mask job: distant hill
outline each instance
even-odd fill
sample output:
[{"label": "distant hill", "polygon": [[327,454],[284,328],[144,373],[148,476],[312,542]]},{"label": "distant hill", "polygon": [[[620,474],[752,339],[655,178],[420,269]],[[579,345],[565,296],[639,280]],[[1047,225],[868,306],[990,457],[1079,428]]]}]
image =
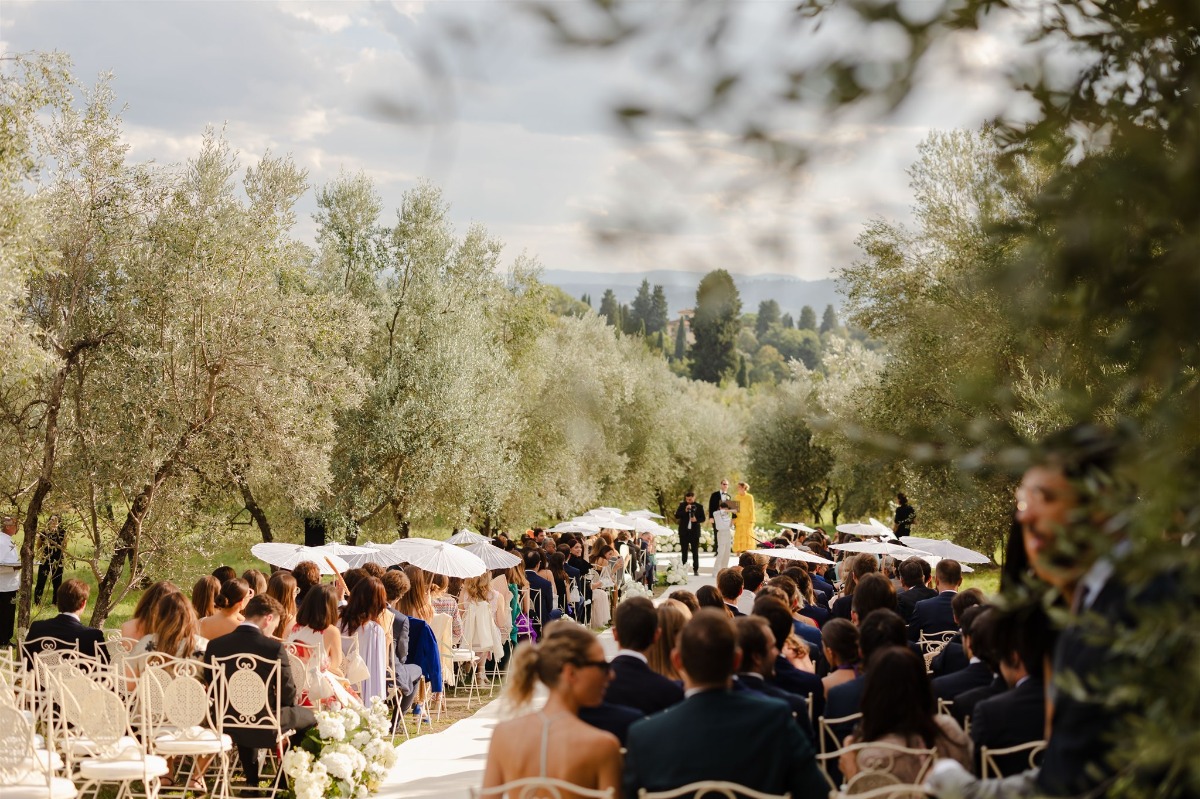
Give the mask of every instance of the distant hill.
[{"label": "distant hill", "polygon": [[[542,281],[558,287],[576,299],[590,293],[594,309],[598,308],[605,289],[612,288],[619,302],[627,304],[633,300],[643,278],[652,285],[662,285],[666,294],[671,318],[675,318],[680,310],[694,307],[697,286],[704,274],[679,270],[661,270],[631,273],[557,270],[551,269],[543,272]],[[741,276],[734,274],[734,280],[740,294],[744,313],[756,312],[761,301],[776,299],[782,312],[797,317],[802,307],[807,304],[815,310],[819,319],[826,305],[831,304],[840,311],[842,298],[836,293],[836,281],[832,279],[810,281],[782,275],[763,275]]]}]

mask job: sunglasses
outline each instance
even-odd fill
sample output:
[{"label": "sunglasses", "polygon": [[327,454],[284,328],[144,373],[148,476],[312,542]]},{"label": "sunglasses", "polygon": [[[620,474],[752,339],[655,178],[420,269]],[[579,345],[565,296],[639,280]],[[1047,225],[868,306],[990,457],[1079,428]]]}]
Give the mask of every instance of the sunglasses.
[{"label": "sunglasses", "polygon": [[611,669],[611,664],[606,660],[590,660],[578,661],[573,664],[580,668],[584,668],[591,667],[600,668],[606,671]]}]

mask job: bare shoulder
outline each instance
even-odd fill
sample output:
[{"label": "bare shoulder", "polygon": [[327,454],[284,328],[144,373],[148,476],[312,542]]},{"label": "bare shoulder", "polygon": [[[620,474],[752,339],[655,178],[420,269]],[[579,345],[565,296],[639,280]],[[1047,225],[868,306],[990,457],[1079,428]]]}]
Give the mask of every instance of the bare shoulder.
[{"label": "bare shoulder", "polygon": [[620,741],[611,733],[582,722],[572,730],[572,734],[587,751],[598,757],[607,757],[620,751]]}]

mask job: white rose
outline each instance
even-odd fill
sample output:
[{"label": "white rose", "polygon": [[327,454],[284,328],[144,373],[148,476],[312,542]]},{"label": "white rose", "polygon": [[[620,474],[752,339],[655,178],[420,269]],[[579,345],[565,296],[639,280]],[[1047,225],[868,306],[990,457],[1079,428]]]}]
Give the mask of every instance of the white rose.
[{"label": "white rose", "polygon": [[351,739],[351,745],[360,750],[364,749],[373,739],[371,732],[364,730],[356,733]]},{"label": "white rose", "polygon": [[331,752],[327,751],[320,756],[320,763],[324,765],[331,777],[341,780],[349,780],[352,778],[354,771],[353,763],[349,757],[339,752]]}]

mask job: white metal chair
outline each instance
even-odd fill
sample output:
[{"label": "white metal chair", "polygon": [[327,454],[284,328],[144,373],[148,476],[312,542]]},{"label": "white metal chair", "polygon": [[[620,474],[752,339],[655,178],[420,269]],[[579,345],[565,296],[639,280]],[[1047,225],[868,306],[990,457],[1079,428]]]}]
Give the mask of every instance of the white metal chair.
[{"label": "white metal chair", "polygon": [[829,795],[829,799],[847,799],[851,797],[855,799],[929,799],[935,796],[930,790],[921,785],[907,784],[896,784],[884,786],[870,790],[858,792],[850,792],[834,791]]},{"label": "white metal chair", "polygon": [[[855,754],[859,771],[844,783],[843,791],[848,794],[859,794],[880,788],[901,785],[920,785],[937,757],[936,749],[908,747],[883,741],[871,741],[852,744],[835,751],[818,755],[818,760],[837,760],[846,754]],[[898,773],[903,757],[916,759],[916,770],[912,779],[905,779]]]},{"label": "white metal chair", "polygon": [[1045,750],[1047,742],[1043,740],[1037,740],[1014,746],[1001,748],[980,747],[980,755],[981,777],[984,779],[1005,777],[1011,774],[1006,774],[997,758],[1028,752],[1027,765],[1020,770],[1032,769],[1037,766],[1037,758]]},{"label": "white metal chair", "polygon": [[[180,770],[175,782],[185,792],[192,778],[205,776],[204,772],[211,772],[215,782],[212,795],[219,797],[228,794],[229,757],[234,747],[231,738],[222,732],[219,718],[213,713],[217,703],[216,686],[212,667],[194,659],[179,659],[160,653],[146,653],[137,683],[138,705],[141,711],[142,735],[153,753],[165,757],[190,758],[191,768],[187,771]],[[209,768],[199,769],[199,764],[206,764]]]},{"label": "white metal chair", "polygon": [[638,799],[791,799],[791,793],[774,794],[758,791],[736,783],[724,781],[702,781],[665,791],[651,792],[641,788],[638,793]]},{"label": "white metal chair", "polygon": [[[452,646],[451,640],[452,618],[445,614],[434,614],[431,626],[438,644],[443,670],[444,682],[454,687],[457,696],[459,679],[458,666],[469,663],[472,667],[472,681],[467,685],[467,708],[471,707],[472,701],[476,696],[478,688],[478,657],[473,651]],[[445,700],[444,690],[437,709],[439,721]]]},{"label": "white metal chair", "polygon": [[837,729],[844,726],[848,727],[861,718],[863,713],[859,712],[842,717],[834,718],[818,717],[819,754],[824,754],[828,752],[841,749],[843,745],[843,738],[838,735]]},{"label": "white metal chair", "polygon": [[0,794],[7,799],[74,799],[78,792],[72,780],[54,775],[54,752],[39,752],[35,750],[33,726],[17,707],[0,704]]},{"label": "white metal chair", "polygon": [[[223,731],[268,732],[276,744],[268,750],[270,756],[281,753],[288,743],[289,730],[283,729],[281,721],[280,662],[248,653],[243,653],[212,659],[217,703],[216,722]],[[278,762],[274,762],[273,775],[267,775],[271,784],[265,788],[256,788],[261,796],[273,797],[283,789],[284,773]]]},{"label": "white metal chair", "polygon": [[489,789],[470,787],[468,791],[471,799],[561,799],[612,799],[616,793],[613,788],[601,790],[583,788],[562,780],[543,777],[536,777],[516,780]]}]

